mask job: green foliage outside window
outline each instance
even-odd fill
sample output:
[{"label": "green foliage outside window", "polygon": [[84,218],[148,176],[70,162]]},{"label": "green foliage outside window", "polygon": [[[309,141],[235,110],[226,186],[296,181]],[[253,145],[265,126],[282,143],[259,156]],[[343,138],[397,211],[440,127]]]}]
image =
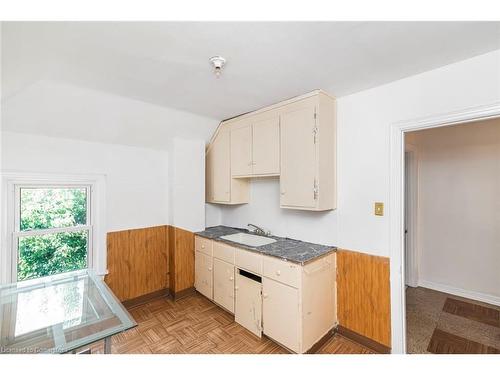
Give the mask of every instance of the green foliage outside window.
[{"label": "green foliage outside window", "polygon": [[[87,264],[87,252],[88,234],[87,230],[33,235],[19,237],[19,243],[18,280],[30,279],[85,268]],[[21,210],[20,231],[34,231],[44,229],[72,227],[87,224],[87,200],[86,189],[82,188],[22,188],[21,193]]]}]

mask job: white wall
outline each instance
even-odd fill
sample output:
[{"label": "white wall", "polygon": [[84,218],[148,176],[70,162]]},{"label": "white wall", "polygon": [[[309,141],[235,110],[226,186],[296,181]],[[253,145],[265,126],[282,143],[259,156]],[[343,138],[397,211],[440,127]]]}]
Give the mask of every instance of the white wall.
[{"label": "white wall", "polygon": [[239,227],[246,227],[248,223],[252,223],[261,226],[279,236],[295,238],[328,245],[335,245],[338,243],[337,224],[337,216],[335,212],[311,212],[285,209],[281,209],[279,205],[279,182],[278,178],[261,178],[252,180],[250,190],[250,204],[227,207],[222,208],[222,223],[225,225]]},{"label": "white wall", "polygon": [[458,289],[474,294],[478,293],[495,297],[500,303],[500,119],[427,130],[410,133],[406,141],[416,146],[418,155],[419,178],[417,243],[419,251],[419,284],[430,287],[435,286],[447,288],[451,291]]},{"label": "white wall", "polygon": [[168,224],[168,155],[166,151],[126,146],[95,143],[59,138],[8,132],[2,132],[2,170],[9,170],[33,172],[45,172],[59,174],[106,174],[106,219],[107,231],[112,231]]},{"label": "white wall", "polygon": [[172,145],[170,155],[170,175],[169,179],[170,183],[170,224],[193,232],[200,231],[205,229],[205,140],[189,140],[176,138],[172,140]]},{"label": "white wall", "polygon": [[[278,181],[253,180],[251,191],[251,203],[240,207],[222,207],[221,224],[242,226],[252,222],[266,226],[278,234],[295,238],[336,245],[343,248],[389,257],[389,221],[391,213],[389,209],[390,127],[394,122],[432,115],[490,103],[500,100],[500,50],[348,96],[338,98],[338,209],[328,213],[316,213],[294,212],[279,208]],[[374,201],[386,202],[385,216],[380,217],[372,215]]]}]

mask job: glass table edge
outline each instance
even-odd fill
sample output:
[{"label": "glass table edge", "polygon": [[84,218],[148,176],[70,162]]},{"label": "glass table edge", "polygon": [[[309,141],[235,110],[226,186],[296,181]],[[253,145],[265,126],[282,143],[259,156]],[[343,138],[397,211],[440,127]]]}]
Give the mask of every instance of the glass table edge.
[{"label": "glass table edge", "polygon": [[115,327],[107,329],[101,332],[93,334],[79,340],[76,340],[70,344],[66,345],[63,349],[59,351],[53,350],[48,350],[41,353],[49,354],[62,354],[70,352],[76,349],[91,345],[96,342],[103,340],[107,338],[126,331],[135,328],[138,324],[134,321],[128,325]]},{"label": "glass table edge", "polygon": [[87,275],[92,281],[96,287],[100,292],[101,296],[112,311],[122,323],[118,326],[109,328],[101,332],[96,333],[75,341],[66,345],[60,350],[48,349],[40,353],[67,353],[73,350],[89,345],[106,338],[131,329],[138,325],[132,316],[121,303],[104,281],[98,278],[102,277],[97,275],[92,269],[83,269],[60,274],[43,277],[39,284],[28,280],[0,285],[0,291],[15,287],[19,288],[19,283],[27,285],[21,285],[21,287],[28,288],[32,287],[35,288],[39,285],[51,285],[56,281],[62,281],[68,278],[80,277]]}]

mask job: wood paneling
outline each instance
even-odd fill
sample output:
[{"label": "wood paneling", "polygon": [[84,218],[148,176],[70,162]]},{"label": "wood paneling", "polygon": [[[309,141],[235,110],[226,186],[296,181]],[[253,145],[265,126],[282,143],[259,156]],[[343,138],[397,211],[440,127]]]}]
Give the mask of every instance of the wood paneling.
[{"label": "wood paneling", "polygon": [[374,256],[353,251],[339,250],[337,254],[337,281],[338,315],[339,325],[384,345],[390,348],[391,344],[390,309],[390,294],[389,259],[385,257]]},{"label": "wood paneling", "polygon": [[121,301],[127,301],[157,291],[168,288],[169,279],[168,230],[167,226],[154,227],[107,233],[107,252],[108,275],[104,278],[107,284]]},{"label": "wood paneling", "polygon": [[128,295],[128,291],[130,268],[130,251],[129,230],[124,231],[107,233],[107,265],[108,273],[105,277],[105,281],[120,301],[126,300]]},{"label": "wood paneling", "polygon": [[180,292],[190,289],[194,287],[195,254],[194,253],[194,234],[195,233],[171,226],[169,228],[169,245],[170,267],[170,290],[173,292],[174,296]]}]

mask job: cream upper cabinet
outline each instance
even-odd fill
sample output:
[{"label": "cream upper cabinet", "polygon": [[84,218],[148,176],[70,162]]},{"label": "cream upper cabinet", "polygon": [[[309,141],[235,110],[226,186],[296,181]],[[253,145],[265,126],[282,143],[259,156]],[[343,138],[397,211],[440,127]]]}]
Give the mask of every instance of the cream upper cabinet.
[{"label": "cream upper cabinet", "polygon": [[251,177],[280,176],[280,208],[319,211],[336,209],[336,122],[335,99],[319,90],[314,92],[253,112],[222,122],[217,133],[207,151],[207,203],[230,204],[249,203],[248,185]]},{"label": "cream upper cabinet", "polygon": [[231,180],[230,169],[230,133],[226,130],[222,130],[215,139],[211,150],[212,172],[212,199],[217,202],[230,202],[230,184]]},{"label": "cream upper cabinet", "polygon": [[252,151],[253,156],[252,161],[253,169],[252,173],[259,176],[270,175],[279,175],[280,171],[280,125],[278,113],[273,113],[271,116],[267,115],[265,117],[261,116],[256,116],[252,126]]},{"label": "cream upper cabinet", "polygon": [[312,209],[315,207],[316,195],[315,191],[316,181],[316,161],[315,132],[315,108],[314,103],[307,102],[302,105],[298,105],[281,115],[281,122],[282,126],[281,135],[281,161],[282,159],[280,182],[280,203],[282,207],[296,208],[295,207]]},{"label": "cream upper cabinet", "polygon": [[319,211],[336,209],[336,156],[335,123],[335,101],[326,95],[321,93],[316,96],[298,101],[283,108],[280,119],[281,143],[280,205],[283,208],[299,209]]},{"label": "cream upper cabinet", "polygon": [[231,173],[232,177],[247,177],[260,176],[279,175],[280,163],[279,115],[275,110],[270,113],[266,113],[252,118],[231,124]]},{"label": "cream upper cabinet", "polygon": [[229,128],[221,128],[206,151],[206,200],[208,203],[231,204],[237,204],[248,203],[249,199],[249,190],[248,181],[243,179],[234,179],[231,175],[231,132]]},{"label": "cream upper cabinet", "polygon": [[249,124],[243,124],[243,126],[233,126],[231,130],[231,175],[234,177],[251,175],[253,166],[252,161],[252,126]]},{"label": "cream upper cabinet", "polygon": [[212,145],[212,148],[206,151],[205,162],[205,179],[206,183],[205,188],[205,198],[206,202],[213,202],[214,195],[213,192],[213,156],[212,158],[213,153],[212,151],[213,147]]}]

